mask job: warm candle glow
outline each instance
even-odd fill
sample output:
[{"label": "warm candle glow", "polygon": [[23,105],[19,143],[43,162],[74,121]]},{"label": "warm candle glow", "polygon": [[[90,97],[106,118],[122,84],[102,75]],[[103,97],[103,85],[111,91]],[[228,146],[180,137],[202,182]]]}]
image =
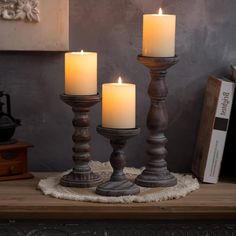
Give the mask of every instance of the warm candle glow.
[{"label": "warm candle glow", "polygon": [[163,12],[161,8],[160,7],[158,14],[145,14],[143,17],[143,49],[142,54],[143,56],[156,57],[171,57],[175,56],[175,35],[176,21],[176,17],[175,15],[163,14]]},{"label": "warm candle glow", "polygon": [[136,85],[127,83],[122,83],[122,79],[123,78],[119,77],[117,83],[111,83],[103,84],[102,89],[102,126],[107,128],[122,129],[126,129],[135,128],[136,124],[135,117],[136,119]]},{"label": "warm candle glow", "polygon": [[80,52],[76,52],[66,53],[65,56],[65,94],[72,95],[90,95],[97,94],[97,53],[91,52],[84,52],[82,49]]},{"label": "warm candle glow", "polygon": [[120,76],[118,79],[118,84],[122,84],[122,78]]}]

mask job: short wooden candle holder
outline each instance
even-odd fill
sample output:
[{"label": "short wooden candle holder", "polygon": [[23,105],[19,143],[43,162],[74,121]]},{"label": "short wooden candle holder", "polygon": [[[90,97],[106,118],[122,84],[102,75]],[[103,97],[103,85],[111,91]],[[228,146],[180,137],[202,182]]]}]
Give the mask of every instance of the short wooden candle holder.
[{"label": "short wooden candle holder", "polygon": [[89,118],[89,112],[91,107],[101,101],[99,95],[67,95],[63,94],[59,96],[63,102],[72,107],[74,114],[73,124],[75,131],[72,137],[74,144],[73,151],[74,153],[73,158],[75,165],[72,171],[68,174],[63,176],[60,181],[60,184],[67,187],[77,187],[84,188],[97,186],[101,181],[100,176],[92,172],[92,171],[88,164],[91,158],[90,151],[90,147],[89,142],[91,138],[89,131],[89,125],[90,127]]},{"label": "short wooden candle holder", "polygon": [[169,68],[178,62],[178,57],[157,58],[159,57],[148,57],[140,55],[138,57],[138,61],[150,69],[151,79],[148,90],[148,93],[151,100],[151,106],[147,118],[147,127],[151,133],[147,139],[147,142],[149,146],[147,152],[149,157],[149,161],[141,175],[138,176],[135,181],[138,185],[145,187],[167,187],[176,185],[177,181],[175,177],[168,171],[167,166],[165,159],[167,155],[167,151],[165,147],[167,140],[164,133],[168,127],[168,116],[166,104],[166,99],[168,92],[168,90],[165,79],[168,67]]},{"label": "short wooden candle holder", "polygon": [[97,132],[107,138],[110,139],[110,143],[113,149],[113,151],[110,157],[110,162],[113,169],[113,172],[111,176],[110,180],[100,185],[96,189],[96,193],[100,195],[107,196],[117,196],[134,195],[139,193],[140,191],[139,187],[134,183],[129,180],[124,173],[123,170],[125,166],[125,155],[123,150],[128,139],[132,138],[140,133],[140,128],[128,129],[116,129],[104,128],[98,125]]}]

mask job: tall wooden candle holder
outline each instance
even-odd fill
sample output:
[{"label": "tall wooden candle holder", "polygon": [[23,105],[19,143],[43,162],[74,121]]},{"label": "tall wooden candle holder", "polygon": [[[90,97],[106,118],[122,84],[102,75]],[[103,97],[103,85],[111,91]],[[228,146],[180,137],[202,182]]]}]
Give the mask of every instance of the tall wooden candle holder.
[{"label": "tall wooden candle holder", "polygon": [[113,151],[110,157],[110,162],[113,169],[113,172],[111,176],[110,180],[98,186],[96,190],[97,194],[105,196],[115,196],[134,195],[139,193],[140,191],[139,187],[128,179],[125,175],[123,171],[125,164],[125,155],[123,150],[128,139],[132,138],[140,133],[140,128],[128,129],[118,129],[104,128],[98,125],[97,129],[98,133],[109,139],[110,139],[110,143],[113,149]]},{"label": "tall wooden candle holder", "polygon": [[99,95],[67,95],[63,94],[59,96],[63,102],[72,107],[74,114],[73,124],[75,131],[72,137],[74,144],[73,150],[74,154],[73,153],[73,158],[75,165],[72,171],[68,174],[63,176],[60,181],[60,184],[67,187],[77,187],[84,188],[96,186],[101,182],[100,176],[92,172],[88,164],[91,158],[90,151],[90,147],[89,142],[91,138],[90,136],[89,129],[90,124],[89,121],[89,112],[91,107],[101,101]]},{"label": "tall wooden candle holder", "polygon": [[147,139],[147,142],[149,146],[147,152],[149,157],[149,161],[141,175],[138,176],[135,181],[138,185],[145,187],[165,187],[172,186],[176,185],[177,181],[175,177],[168,171],[167,166],[165,159],[167,155],[167,150],[165,147],[167,140],[164,133],[168,127],[168,116],[166,104],[166,99],[168,92],[168,90],[165,79],[167,71],[167,69],[174,65],[178,62],[178,58],[176,56],[174,57],[158,58],[160,57],[148,57],[140,55],[138,57],[138,61],[150,69],[151,79],[149,86],[148,91],[151,101],[151,106],[147,118],[147,127],[151,133]]}]

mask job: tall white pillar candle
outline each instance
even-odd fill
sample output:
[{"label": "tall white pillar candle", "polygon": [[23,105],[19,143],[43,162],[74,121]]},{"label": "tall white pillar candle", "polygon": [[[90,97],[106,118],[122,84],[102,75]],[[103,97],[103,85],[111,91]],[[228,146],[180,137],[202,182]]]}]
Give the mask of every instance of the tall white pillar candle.
[{"label": "tall white pillar candle", "polygon": [[171,57],[175,56],[175,42],[176,20],[176,16],[174,15],[170,15],[162,14],[162,12],[161,7],[158,14],[145,14],[143,17],[143,47],[142,54],[143,56],[156,57]]}]

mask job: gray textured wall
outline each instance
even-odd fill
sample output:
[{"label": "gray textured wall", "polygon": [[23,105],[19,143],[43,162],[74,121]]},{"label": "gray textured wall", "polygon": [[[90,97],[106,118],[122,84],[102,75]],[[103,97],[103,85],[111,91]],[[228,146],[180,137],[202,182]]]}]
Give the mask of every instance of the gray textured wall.
[{"label": "gray textured wall", "polygon": [[[114,81],[118,74],[122,74],[128,82],[137,83],[137,123],[142,129],[142,134],[129,142],[127,149],[128,165],[141,166],[146,162],[145,149],[145,119],[149,104],[149,100],[146,93],[148,82],[148,71],[136,61],[136,57],[141,51],[142,14],[155,11],[161,4],[166,12],[177,14],[177,23],[176,50],[180,58],[180,62],[170,70],[168,75],[169,95],[168,99],[169,119],[169,129],[166,134],[169,139],[168,148],[169,152],[168,159],[170,169],[176,171],[186,171],[190,169],[199,121],[204,89],[208,74],[227,74],[230,63],[236,63],[236,13],[236,1],[230,0],[168,0],[164,1],[156,0],[70,0],[70,38],[71,50],[93,50],[99,52],[99,90],[102,83]],[[13,109],[14,116],[22,120],[23,126],[17,130],[16,137],[32,142],[35,146],[30,152],[30,170],[60,170],[72,167],[71,152],[71,135],[73,131],[71,124],[72,113],[69,107],[64,104],[59,100],[58,95],[63,92],[64,84],[64,76],[63,53],[30,53],[0,52],[0,88],[6,90],[12,95]],[[101,105],[94,107],[92,114],[92,151],[94,160],[107,161],[111,150],[107,140],[97,134],[94,127],[101,122]]]}]

